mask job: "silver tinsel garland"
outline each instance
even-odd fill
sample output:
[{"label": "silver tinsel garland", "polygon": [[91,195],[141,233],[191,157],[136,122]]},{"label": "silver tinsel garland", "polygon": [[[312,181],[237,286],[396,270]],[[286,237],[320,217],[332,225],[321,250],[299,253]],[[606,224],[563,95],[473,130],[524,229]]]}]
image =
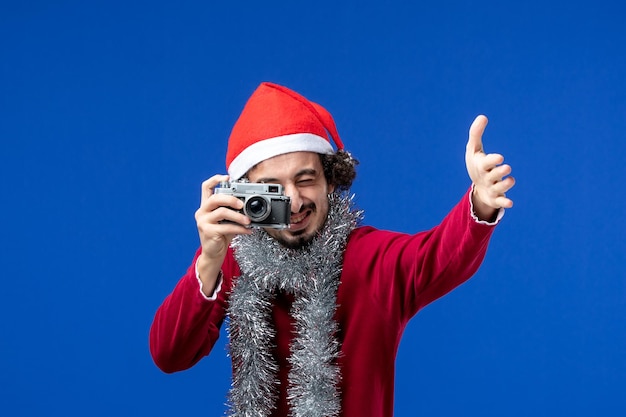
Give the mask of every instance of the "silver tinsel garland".
[{"label": "silver tinsel garland", "polygon": [[228,311],[230,322],[228,329],[233,367],[233,380],[230,395],[230,417],[266,417],[271,415],[277,401],[279,388],[278,367],[273,355],[276,332],[272,320],[272,304],[278,290],[293,295],[294,299],[290,313],[295,322],[295,334],[291,347],[288,398],[292,417],[337,417],[340,413],[340,395],[338,386],[341,376],[337,363],[340,347],[336,336],[338,326],[334,319],[337,292],[342,268],[343,254],[348,236],[360,221],[362,213],[353,209],[352,198],[334,193],[329,195],[329,212],[326,224],[310,244],[300,249],[288,249],[260,229],[249,235],[236,236],[232,244],[236,258],[243,275],[235,280]]}]

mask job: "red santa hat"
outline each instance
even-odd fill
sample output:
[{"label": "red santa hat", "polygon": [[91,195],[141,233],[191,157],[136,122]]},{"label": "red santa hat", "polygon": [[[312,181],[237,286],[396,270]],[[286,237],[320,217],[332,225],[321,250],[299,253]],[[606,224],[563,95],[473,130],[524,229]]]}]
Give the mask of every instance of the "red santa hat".
[{"label": "red santa hat", "polygon": [[330,137],[338,149],[343,149],[343,144],[339,136],[332,116],[326,109],[285,87],[270,83],[262,83],[250,97],[233,128],[229,139],[226,160],[227,169],[231,180],[237,180],[244,176],[250,168],[265,160],[278,155],[299,151],[307,151],[326,154],[334,152]]}]

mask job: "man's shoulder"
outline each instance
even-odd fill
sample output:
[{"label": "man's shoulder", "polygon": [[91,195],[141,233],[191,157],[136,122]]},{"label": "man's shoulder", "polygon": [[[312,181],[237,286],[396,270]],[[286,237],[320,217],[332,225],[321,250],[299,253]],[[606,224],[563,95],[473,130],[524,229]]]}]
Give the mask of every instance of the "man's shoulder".
[{"label": "man's shoulder", "polygon": [[358,227],[353,230],[349,237],[349,245],[357,242],[377,240],[394,239],[392,238],[400,236],[404,236],[407,234],[399,232],[380,229],[372,226],[367,225],[363,225]]},{"label": "man's shoulder", "polygon": [[349,236],[349,240],[352,240],[361,238],[368,235],[369,234],[378,230],[372,226],[367,225],[364,225],[357,227],[353,230]]}]

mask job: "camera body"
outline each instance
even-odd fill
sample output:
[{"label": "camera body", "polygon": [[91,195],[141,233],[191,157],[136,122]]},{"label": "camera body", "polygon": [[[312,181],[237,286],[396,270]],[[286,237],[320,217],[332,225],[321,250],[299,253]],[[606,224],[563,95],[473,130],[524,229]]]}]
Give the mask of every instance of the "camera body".
[{"label": "camera body", "polygon": [[283,229],[288,228],[290,224],[291,210],[290,197],[284,195],[283,188],[280,184],[252,183],[246,182],[223,182],[215,190],[215,194],[224,194],[231,195],[238,198],[243,201],[244,205],[243,210],[237,210],[250,218],[251,222],[250,227],[259,227],[279,229]]}]

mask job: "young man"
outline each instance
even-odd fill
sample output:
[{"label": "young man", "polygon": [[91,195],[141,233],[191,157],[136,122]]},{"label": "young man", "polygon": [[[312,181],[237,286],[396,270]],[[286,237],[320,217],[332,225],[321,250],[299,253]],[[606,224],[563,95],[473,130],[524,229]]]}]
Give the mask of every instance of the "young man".
[{"label": "young man", "polygon": [[[165,373],[188,369],[211,351],[226,315],[230,317],[229,333],[234,385],[230,393],[231,416],[321,416],[380,417],[393,415],[394,364],[403,329],[419,309],[471,278],[483,260],[493,228],[512,201],[504,195],[515,183],[501,155],[483,153],[482,134],[488,120],[480,115],[471,126],[465,162],[473,186],[437,227],[413,236],[359,225],[360,213],[354,210],[346,193],[354,179],[356,161],[344,150],[332,117],[323,107],[284,87],[263,82],[251,97],[231,133],[226,161],[229,175],[216,175],[203,183],[201,205],[195,214],[201,243],[191,266],[157,312],[150,333],[150,348],[155,362]],[[251,220],[242,213],[243,202],[235,196],[213,191],[222,181],[245,179],[250,182],[281,184],[290,201],[290,227],[283,229],[247,227]]]}]

